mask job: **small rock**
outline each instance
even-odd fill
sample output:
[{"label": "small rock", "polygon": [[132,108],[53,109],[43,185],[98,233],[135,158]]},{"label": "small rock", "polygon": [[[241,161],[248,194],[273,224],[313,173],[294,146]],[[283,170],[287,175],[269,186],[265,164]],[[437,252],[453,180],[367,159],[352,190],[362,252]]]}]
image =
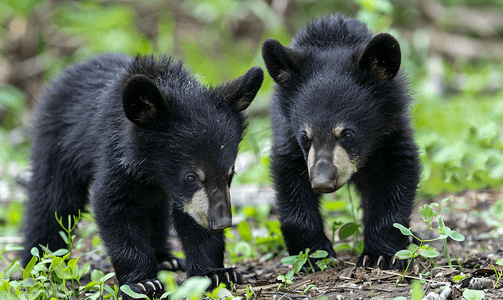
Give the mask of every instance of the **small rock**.
[{"label": "small rock", "polygon": [[471,289],[477,290],[481,290],[485,289],[490,288],[493,286],[493,283],[491,279],[487,278],[472,278],[469,283],[468,288]]},{"label": "small rock", "polygon": [[440,300],[440,296],[437,294],[433,292],[430,292],[427,296],[422,299],[425,300]]},{"label": "small rock", "polygon": [[450,284],[448,284],[443,290],[440,295],[440,299],[443,300],[447,299],[450,295],[452,292],[452,287],[451,289]]}]

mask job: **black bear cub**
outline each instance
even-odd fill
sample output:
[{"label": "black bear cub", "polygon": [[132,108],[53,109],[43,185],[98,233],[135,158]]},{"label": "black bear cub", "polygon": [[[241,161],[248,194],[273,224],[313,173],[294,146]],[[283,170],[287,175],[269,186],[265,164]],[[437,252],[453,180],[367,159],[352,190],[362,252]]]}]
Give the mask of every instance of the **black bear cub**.
[{"label": "black bear cub", "polygon": [[324,225],[319,209],[319,198],[321,193],[332,193],[351,181],[361,195],[361,203],[364,213],[364,250],[358,261],[358,265],[379,267],[389,269],[404,267],[406,262],[395,259],[395,252],[407,247],[408,241],[392,224],[396,222],[408,227],[412,207],[418,185],[420,170],[417,146],[414,142],[409,116],[409,105],[411,101],[404,76],[400,73],[401,51],[398,43],[391,35],[383,33],[372,37],[366,26],[357,20],[339,15],[328,15],[309,24],[306,29],[298,33],[290,47],[282,46],[277,40],[269,39],[264,42],[262,52],[268,72],[277,84],[273,97],[272,112],[272,124],[274,135],[272,151],[272,170],[282,231],[288,251],[294,256],[307,247],[313,251],[321,249],[336,257],[329,239],[324,235]]},{"label": "black bear cub", "polygon": [[[249,106],[261,86],[264,76],[261,68],[254,67],[241,77],[213,88],[204,86],[190,75],[180,62],[168,57],[140,56],[133,58],[118,54],[107,54],[70,67],[45,91],[37,111],[32,152],[33,176],[29,185],[29,202],[27,206],[23,259],[25,264],[31,259],[30,248],[43,245],[54,251],[65,246],[58,233],[61,229],[55,219],[55,211],[66,220],[68,215],[77,215],[90,197],[100,234],[110,256],[120,285],[129,285],[132,290],[153,297],[158,297],[163,293],[162,286],[156,278],[159,269],[186,269],[188,276],[209,276],[214,287],[221,282],[241,282],[241,276],[231,268],[223,268],[224,240],[222,229],[231,226],[231,206],[229,189],[233,176],[235,159],[245,126],[244,110]],[[167,238],[171,221],[176,229],[186,255],[185,262],[171,255]]]}]

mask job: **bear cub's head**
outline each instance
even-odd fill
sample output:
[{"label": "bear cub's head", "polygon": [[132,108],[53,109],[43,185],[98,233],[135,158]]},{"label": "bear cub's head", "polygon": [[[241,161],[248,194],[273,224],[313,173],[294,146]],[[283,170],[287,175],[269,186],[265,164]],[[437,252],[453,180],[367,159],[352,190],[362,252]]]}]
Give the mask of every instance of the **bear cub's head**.
[{"label": "bear cub's head", "polygon": [[234,172],[234,165],[240,140],[246,126],[243,112],[251,103],[263,82],[263,72],[261,68],[254,67],[241,77],[213,88],[204,86],[182,69],[181,64],[167,61],[151,62],[147,60],[140,63],[141,68],[132,69],[122,85],[122,106],[125,117],[126,129],[124,134],[128,138],[121,145],[123,155],[122,164],[143,182],[149,183],[161,188],[171,200],[173,209],[184,211],[203,227],[215,232],[231,226],[231,204],[229,190]]},{"label": "bear cub's head", "polygon": [[331,48],[321,48],[310,45],[287,47],[270,38],[263,43],[262,53],[268,72],[277,84],[273,105],[277,107],[283,119],[276,121],[286,124],[291,137],[295,138],[304,156],[312,188],[319,193],[330,193],[337,190],[349,181],[362,166],[371,154],[400,123],[407,115],[407,103],[409,99],[402,76],[397,76],[400,67],[401,53],[398,42],[390,34],[378,34],[372,38],[371,36],[354,45],[338,45]]}]

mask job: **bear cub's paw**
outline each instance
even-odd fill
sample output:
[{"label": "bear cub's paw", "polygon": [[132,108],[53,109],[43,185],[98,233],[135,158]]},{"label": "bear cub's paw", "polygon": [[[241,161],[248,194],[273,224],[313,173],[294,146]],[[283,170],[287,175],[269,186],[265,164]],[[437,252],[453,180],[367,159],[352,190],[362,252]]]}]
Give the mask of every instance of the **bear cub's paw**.
[{"label": "bear cub's paw", "polygon": [[237,272],[236,273],[235,268],[218,268],[220,269],[215,269],[205,275],[211,279],[212,283],[211,284],[208,288],[208,290],[211,290],[219,286],[220,283],[222,282],[227,285],[228,288],[230,288],[230,282],[232,282],[236,284],[242,284],[243,282],[241,275]]},{"label": "bear cub's paw", "polygon": [[[139,294],[143,294],[147,295],[150,299],[159,298],[161,297],[164,292],[164,290],[163,286],[160,281],[156,278],[154,279],[149,279],[136,283],[128,284],[131,290]],[[126,295],[127,294],[122,293],[123,300],[124,299],[133,299]]]},{"label": "bear cub's paw", "polygon": [[186,271],[185,259],[175,258],[177,257],[172,257],[161,261],[158,265],[158,269],[159,271],[163,270],[172,271]]},{"label": "bear cub's paw", "polygon": [[359,267],[369,267],[376,268],[384,270],[402,270],[406,268],[408,260],[400,260],[395,254],[389,255],[390,254],[384,255],[379,255],[367,254],[363,253],[358,259],[356,266]]}]

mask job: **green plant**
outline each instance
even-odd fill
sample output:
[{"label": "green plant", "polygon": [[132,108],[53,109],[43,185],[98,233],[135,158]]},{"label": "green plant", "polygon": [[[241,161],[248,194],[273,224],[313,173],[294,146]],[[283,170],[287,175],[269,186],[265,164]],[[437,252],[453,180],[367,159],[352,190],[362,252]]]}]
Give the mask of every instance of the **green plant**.
[{"label": "green plant", "polygon": [[[60,249],[53,252],[45,247],[41,248],[45,251],[41,254],[37,248],[30,249],[33,256],[24,269],[20,265],[16,258],[1,274],[0,296],[4,296],[8,299],[13,298],[12,295],[19,299],[42,300],[49,299],[72,298],[77,299],[86,295],[89,299],[108,298],[117,299],[118,288],[115,285],[115,290],[104,283],[116,274],[112,273],[106,274],[95,269],[91,274],[91,282],[84,286],[81,286],[80,281],[83,275],[89,272],[90,268],[89,262],[79,265],[80,256],[76,258],[71,258],[71,253],[72,245],[75,241],[75,237],[72,232],[80,218],[80,212],[78,216],[69,217],[67,226],[63,225],[62,218],[56,218],[63,229],[60,234],[67,244],[69,249]],[[19,250],[23,248],[19,246],[7,245],[0,252],[1,259],[5,261],[2,254],[6,251]],[[22,274],[22,279],[17,279],[13,277],[13,272],[18,272]]]},{"label": "green plant", "polygon": [[[451,198],[443,199],[440,204],[434,203],[430,205],[426,204],[423,207],[419,208],[419,212],[422,217],[422,220],[427,223],[428,226],[422,238],[420,238],[414,235],[411,230],[398,223],[394,223],[393,226],[399,229],[403,235],[408,235],[419,241],[420,245],[410,244],[407,250],[400,250],[395,254],[401,259],[409,259],[407,266],[400,280],[401,281],[404,277],[413,259],[419,255],[431,261],[431,259],[436,257],[440,254],[436,249],[422,244],[442,239],[444,243],[444,247],[449,267],[452,267],[448,250],[446,239],[449,237],[457,241],[463,241],[465,236],[451,229],[445,225],[442,218],[439,214],[440,214],[442,204],[443,204]],[[424,238],[426,234],[429,230],[433,230],[439,232],[440,234],[437,238],[426,240]],[[438,216],[438,228],[434,229],[432,225],[434,218]]]},{"label": "green plant", "polygon": [[453,276],[453,280],[456,282],[462,281],[462,280],[466,278],[466,275],[464,274],[461,274]]},{"label": "green plant", "polygon": [[[68,227],[65,227],[64,222],[63,224],[62,216],[58,219],[57,212],[55,212],[55,217],[59,225],[63,228],[64,232],[60,231],[60,235],[68,246],[68,252],[67,257],[70,257],[74,242],[76,236],[71,234],[72,233],[81,217],[82,217],[81,213],[80,209],[77,216],[74,216],[68,215]],[[72,220],[73,218],[73,222],[72,224]]]},{"label": "green plant", "polygon": [[316,272],[312,264],[311,259],[317,259],[316,264],[322,271],[328,268],[330,264],[335,262],[336,260],[332,258],[327,258],[328,252],[322,250],[318,250],[309,255],[310,249],[306,247],[305,251],[301,251],[298,255],[289,256],[282,259],[281,262],[284,264],[290,264],[294,266],[293,270],[291,270],[285,275],[279,275],[276,280],[284,282],[278,286],[278,291],[282,284],[284,284],[285,289],[287,285],[292,283],[292,279],[294,275],[299,273],[303,266],[307,263],[310,265],[306,272]]},{"label": "green plant", "polygon": [[465,299],[468,300],[482,300],[485,296],[485,292],[481,290],[475,290],[465,289],[462,294]]},{"label": "green plant", "polygon": [[[310,250],[309,248],[306,248],[305,251],[301,251],[298,255],[289,256],[282,259],[281,262],[284,264],[289,264],[294,265],[294,269],[288,272],[293,272],[298,275],[302,267],[307,263],[309,264],[309,268],[307,269],[307,273],[311,272],[315,273],[315,270],[310,259],[308,258],[315,259],[320,259],[328,257],[328,252],[322,250],[318,250],[311,254],[309,254]],[[316,263],[321,270],[325,270],[328,266],[322,263],[318,264],[318,260]]]},{"label": "green plant", "polygon": [[[248,258],[255,258],[259,255],[266,255],[271,259],[278,248],[284,248],[284,242],[280,227],[281,226],[278,220],[270,221],[268,219],[271,209],[270,204],[260,204],[255,207],[249,206],[244,207],[235,215],[244,219],[237,226],[237,236],[232,229],[226,229],[224,233],[227,239],[227,245],[226,249],[229,254],[230,261],[231,263]],[[255,236],[252,233],[252,227],[261,233]]]},{"label": "green plant", "polygon": [[277,281],[283,282],[278,285],[277,291],[279,291],[279,290],[283,284],[284,288],[285,288],[289,285],[293,283],[292,279],[294,275],[295,274],[291,271],[290,271],[285,275],[280,275],[277,277]]},{"label": "green plant", "polygon": [[[332,231],[331,243],[335,244],[335,234],[338,229],[339,231],[339,239],[343,240],[352,236],[356,237],[352,246],[348,243],[340,243],[333,248],[337,251],[346,250],[352,250],[357,253],[361,253],[363,249],[363,240],[359,239],[362,232],[362,228],[359,221],[358,210],[358,206],[353,200],[351,190],[351,184],[347,184],[347,199],[349,199],[349,205],[342,201],[325,203],[326,208],[330,211],[343,211],[343,216],[338,217],[332,224],[330,228]],[[346,198],[346,195],[342,195],[343,198]]]},{"label": "green plant", "polygon": [[309,286],[308,284],[304,290],[303,290],[301,294],[304,295],[308,290],[312,288],[316,288],[316,285],[314,284],[309,284]]},{"label": "green plant", "polygon": [[[499,281],[503,274],[503,271],[497,271],[495,267],[493,265],[493,269],[495,273],[497,280],[494,285],[494,288],[498,288],[498,285]],[[503,261],[500,259],[498,259],[496,263],[496,265],[501,266],[503,266]]]},{"label": "green plant", "polygon": [[252,286],[248,286],[247,284],[246,289],[245,295],[247,300],[251,298],[254,294],[254,292],[252,288],[250,287]]}]

